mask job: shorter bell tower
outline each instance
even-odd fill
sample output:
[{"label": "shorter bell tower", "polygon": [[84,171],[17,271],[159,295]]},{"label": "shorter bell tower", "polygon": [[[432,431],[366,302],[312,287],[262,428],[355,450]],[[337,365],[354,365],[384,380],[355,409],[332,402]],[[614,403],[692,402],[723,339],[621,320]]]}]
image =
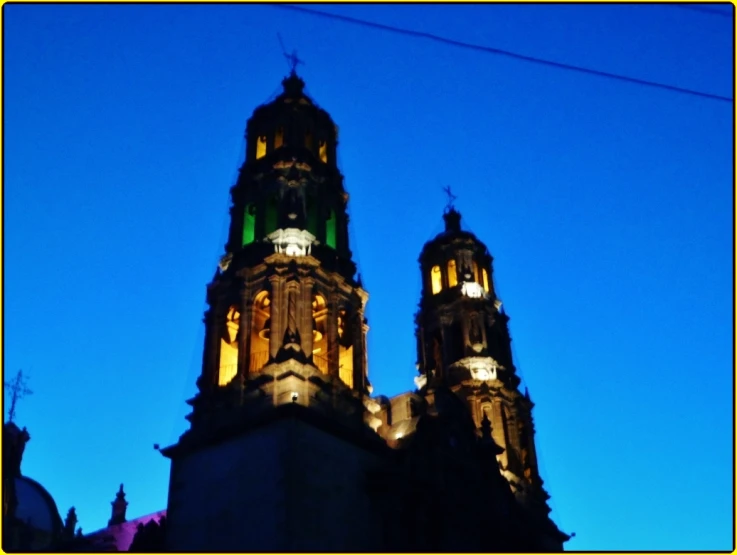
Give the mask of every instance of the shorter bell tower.
[{"label": "shorter bell tower", "polygon": [[527,392],[523,395],[518,389],[520,382],[513,361],[507,316],[495,291],[493,276],[493,258],[484,244],[472,233],[461,228],[461,214],[450,205],[443,215],[445,230],[423,246],[419,261],[423,283],[419,310],[415,317],[419,375],[414,382],[432,406],[436,387],[448,387],[465,402],[480,434],[486,418],[490,422],[494,441],[504,450],[496,456],[501,470],[519,501],[535,512],[547,514],[550,510],[546,503],[548,497],[539,474],[535,451],[532,412],[533,404]]}]

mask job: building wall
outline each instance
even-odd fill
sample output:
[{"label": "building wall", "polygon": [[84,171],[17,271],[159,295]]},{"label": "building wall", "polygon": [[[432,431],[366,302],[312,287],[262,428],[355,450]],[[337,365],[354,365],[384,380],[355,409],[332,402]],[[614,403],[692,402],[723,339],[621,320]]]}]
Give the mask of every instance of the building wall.
[{"label": "building wall", "polygon": [[179,551],[263,551],[366,550],[379,549],[376,519],[372,518],[365,486],[365,471],[379,462],[376,455],[297,419],[281,419],[245,433],[243,436],[173,459],[168,511],[168,549]]}]

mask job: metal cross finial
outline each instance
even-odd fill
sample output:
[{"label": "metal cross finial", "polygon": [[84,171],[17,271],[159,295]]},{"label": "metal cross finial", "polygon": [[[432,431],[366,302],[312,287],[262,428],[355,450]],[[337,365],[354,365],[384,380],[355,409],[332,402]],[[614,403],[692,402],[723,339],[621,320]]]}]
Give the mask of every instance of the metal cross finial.
[{"label": "metal cross finial", "polygon": [[290,64],[292,73],[296,73],[296,67],[301,64],[304,65],[304,62],[298,58],[296,50],[293,50],[291,54],[284,54],[286,58]]},{"label": "metal cross finial", "polygon": [[26,387],[26,382],[23,376],[22,369],[18,371],[15,379],[12,382],[4,381],[4,387],[11,392],[11,402],[9,411],[8,420],[10,423],[14,420],[17,401],[25,396],[34,393]]},{"label": "metal cross finial", "polygon": [[290,54],[287,53],[286,49],[282,40],[280,34],[277,33],[278,38],[283,52],[283,54],[287,61],[292,74],[296,73],[296,67],[301,64],[304,65],[304,61],[298,58],[296,49]]},{"label": "metal cross finial", "polygon": [[453,203],[457,198],[457,196],[452,193],[451,188],[450,186],[447,186],[443,188],[443,190],[446,194],[448,198],[448,201],[446,206],[446,210],[449,210],[453,208]]}]

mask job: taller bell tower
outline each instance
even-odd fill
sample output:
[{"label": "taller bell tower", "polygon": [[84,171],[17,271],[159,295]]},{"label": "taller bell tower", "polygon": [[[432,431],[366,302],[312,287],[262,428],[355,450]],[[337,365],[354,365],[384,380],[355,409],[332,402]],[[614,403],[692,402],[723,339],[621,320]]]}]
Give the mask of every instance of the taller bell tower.
[{"label": "taller bell tower", "polygon": [[[350,503],[359,494],[369,454],[381,441],[370,425],[379,426],[365,406],[370,406],[366,354],[367,325],[364,313],[368,296],[358,281],[348,241],[347,195],[336,160],[339,131],[329,115],[304,93],[304,82],[294,71],[282,81],[283,91],[273,101],[257,108],[246,125],[246,158],[231,192],[230,226],[225,251],[208,289],[202,369],[189,418],[191,425],[177,444],[162,451],[172,462],[168,510],[169,549],[177,550],[304,550],[371,546],[370,521],[360,503]],[[339,502],[330,505],[332,516],[317,508],[325,494],[321,489],[328,480],[342,491]],[[330,522],[331,532],[314,545],[317,529]]]},{"label": "taller bell tower", "polygon": [[[246,126],[246,160],[232,189],[231,223],[224,256],[207,291],[206,334],[202,373],[198,382],[199,393],[192,403],[194,410],[190,418],[194,431],[205,422],[215,405],[245,404],[256,389],[270,397],[271,404],[298,403],[307,406],[316,405],[315,390],[306,385],[309,375],[358,399],[368,392],[365,338],[367,329],[364,312],[368,296],[355,279],[356,268],[348,244],[347,194],[336,162],[337,128],[329,115],[304,94],[304,81],[294,72],[283,80],[283,92],[272,102],[256,109]],[[299,376],[296,380],[280,378],[287,367]]]}]

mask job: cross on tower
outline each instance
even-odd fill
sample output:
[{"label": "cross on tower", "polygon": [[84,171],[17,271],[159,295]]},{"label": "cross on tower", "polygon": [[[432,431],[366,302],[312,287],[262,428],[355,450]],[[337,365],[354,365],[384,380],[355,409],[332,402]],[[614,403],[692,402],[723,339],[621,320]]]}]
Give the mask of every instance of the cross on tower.
[{"label": "cross on tower", "polygon": [[285,58],[288,62],[292,74],[296,73],[296,67],[301,64],[304,65],[304,61],[298,58],[296,49],[290,54],[287,53],[283,42],[279,33],[276,33]]},{"label": "cross on tower", "polygon": [[27,395],[31,395],[33,392],[26,387],[26,382],[23,376],[22,369],[18,371],[15,379],[11,382],[5,381],[4,386],[11,394],[11,402],[7,421],[12,422],[15,416],[15,412],[17,401]]},{"label": "cross on tower", "polygon": [[446,210],[449,210],[453,208],[453,203],[457,198],[457,196],[452,193],[451,188],[450,186],[447,186],[443,188],[443,190],[446,194],[448,198],[448,201],[446,206]]},{"label": "cross on tower", "polygon": [[304,61],[298,58],[296,50],[293,50],[291,54],[284,53],[284,55],[290,65],[291,72],[296,73],[297,66],[301,64],[304,65]]}]

